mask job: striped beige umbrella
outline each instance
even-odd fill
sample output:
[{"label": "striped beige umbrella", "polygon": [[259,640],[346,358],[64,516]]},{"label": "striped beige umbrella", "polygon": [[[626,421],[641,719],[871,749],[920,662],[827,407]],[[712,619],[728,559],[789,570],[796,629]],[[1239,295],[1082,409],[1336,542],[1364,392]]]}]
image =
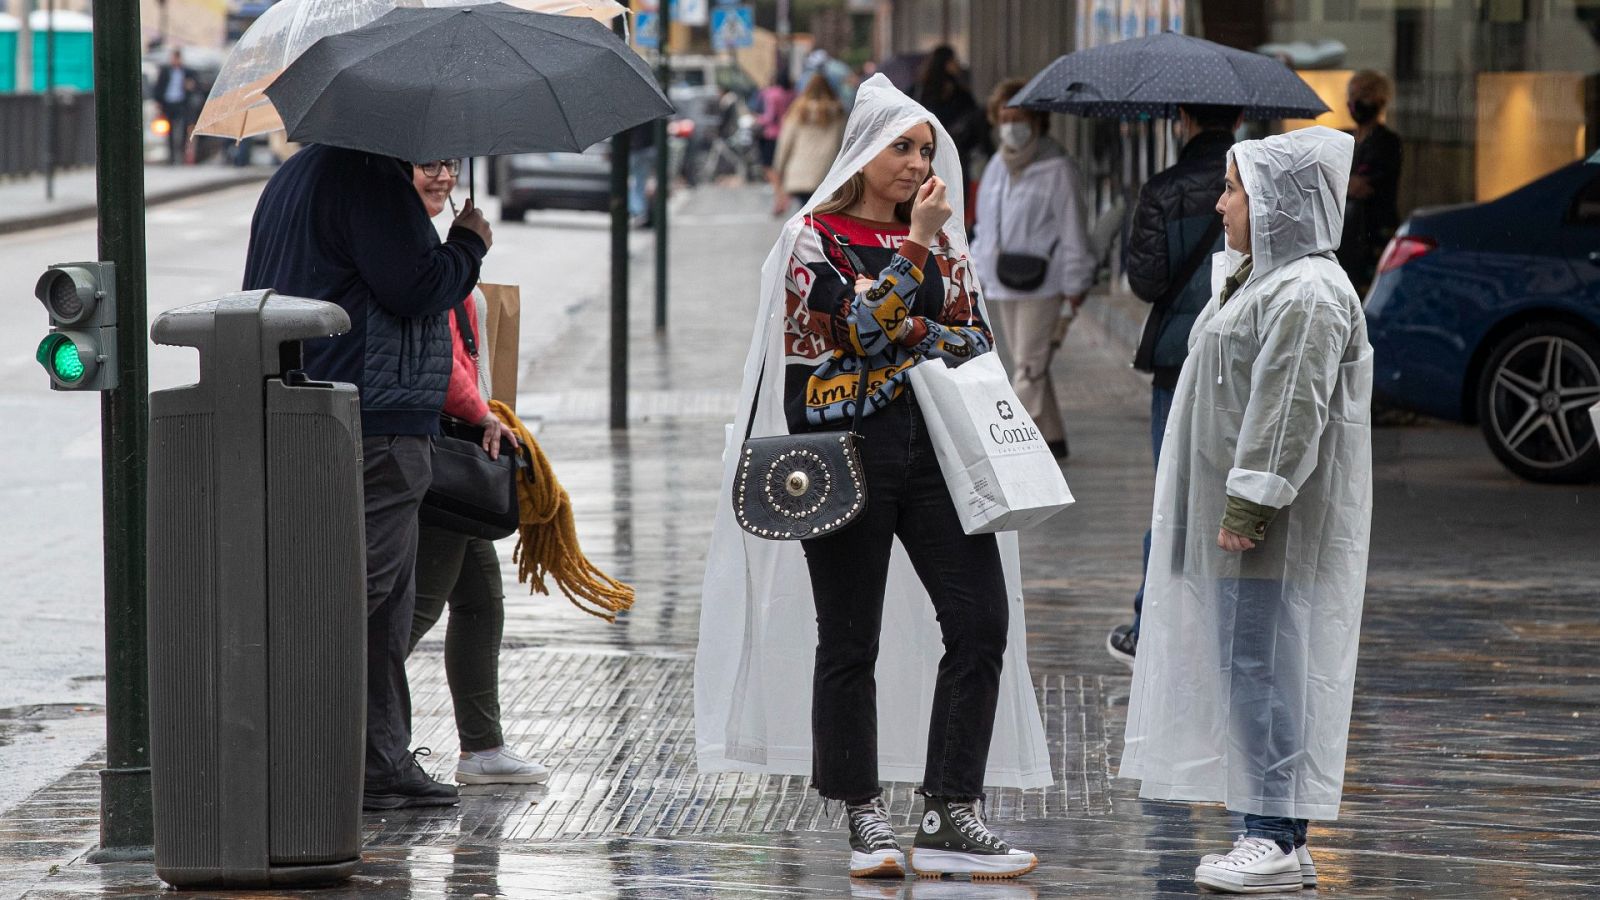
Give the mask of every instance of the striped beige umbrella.
[{"label": "striped beige umbrella", "polygon": [[[398,6],[425,7],[451,7],[476,5],[493,0],[282,0],[268,9],[243,35],[223,65],[199,117],[194,134],[240,139],[284,129],[284,123],[264,91],[279,74],[318,39],[364,26]],[[541,13],[590,17],[607,22],[626,10],[617,0],[505,0],[509,5]]]}]

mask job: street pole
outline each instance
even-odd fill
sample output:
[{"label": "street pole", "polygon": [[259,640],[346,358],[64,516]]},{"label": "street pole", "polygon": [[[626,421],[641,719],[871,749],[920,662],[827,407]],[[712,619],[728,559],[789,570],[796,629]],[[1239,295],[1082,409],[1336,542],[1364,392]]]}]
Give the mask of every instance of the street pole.
[{"label": "street pole", "polygon": [[[656,190],[654,215],[655,224],[655,327],[658,332],[667,328],[668,264],[668,227],[667,214],[670,176],[667,117],[656,121]],[[658,48],[658,79],[662,92],[670,97],[670,72],[671,0],[658,0],[659,37]]]},{"label": "street pole", "polygon": [[153,833],[149,760],[148,685],[146,633],[146,464],[148,449],[147,329],[139,3],[98,3],[92,20],[96,118],[99,257],[116,263],[118,387],[102,395],[101,431],[106,639],[107,757],[101,780],[101,842],[91,862],[152,859]]},{"label": "street pole", "polygon": [[55,67],[56,63],[55,0],[47,0],[47,14],[45,90],[43,99],[44,123],[45,194],[47,200],[54,201],[54,179],[56,163],[55,108]]},{"label": "street pole", "polygon": [[[628,205],[632,143],[630,131],[624,131],[611,138],[610,208],[611,216],[610,336],[609,424],[612,430],[625,430],[627,426],[628,404],[627,391],[628,371],[629,273],[629,243],[630,211]],[[625,31],[620,15],[613,23],[614,29],[620,37]]]}]

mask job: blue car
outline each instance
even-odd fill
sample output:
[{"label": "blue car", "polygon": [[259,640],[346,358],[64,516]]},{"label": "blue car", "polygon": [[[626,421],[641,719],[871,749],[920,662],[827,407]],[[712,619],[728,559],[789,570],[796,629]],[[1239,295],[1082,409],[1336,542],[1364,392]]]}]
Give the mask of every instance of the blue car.
[{"label": "blue car", "polygon": [[1454,421],[1479,424],[1493,454],[1510,470],[1525,479],[1546,482],[1582,482],[1600,476],[1600,441],[1587,410],[1600,402],[1600,166],[1574,163],[1493,202],[1417,212],[1401,228],[1385,250],[1366,307],[1376,364],[1375,395],[1388,405]]}]

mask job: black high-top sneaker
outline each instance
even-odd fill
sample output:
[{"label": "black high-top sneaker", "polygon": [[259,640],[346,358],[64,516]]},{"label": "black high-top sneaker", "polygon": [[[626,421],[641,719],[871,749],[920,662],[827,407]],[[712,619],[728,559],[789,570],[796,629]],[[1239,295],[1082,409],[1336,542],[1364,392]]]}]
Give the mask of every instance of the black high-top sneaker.
[{"label": "black high-top sneaker", "polygon": [[949,874],[968,874],[975,879],[1015,878],[1032,871],[1039,864],[1034,854],[1011,847],[987,829],[979,812],[980,800],[956,801],[925,795],[925,812],[914,841],[911,856],[912,869],[921,877],[938,877]]},{"label": "black high-top sneaker", "polygon": [[866,802],[846,805],[851,851],[850,876],[864,878],[904,878],[905,859],[888,818],[887,808],[880,795]]}]

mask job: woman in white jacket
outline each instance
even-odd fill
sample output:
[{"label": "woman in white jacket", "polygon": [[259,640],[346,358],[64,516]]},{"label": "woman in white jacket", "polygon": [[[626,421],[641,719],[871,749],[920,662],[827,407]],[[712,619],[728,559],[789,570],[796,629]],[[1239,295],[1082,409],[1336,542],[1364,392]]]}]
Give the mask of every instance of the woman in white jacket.
[{"label": "woman in white jacket", "polygon": [[1308,819],[1335,820],[1341,795],[1365,581],[1372,504],[1370,404],[1373,370],[1361,301],[1332,254],[1340,240],[1353,141],[1347,134],[1317,127],[1237,145],[1230,151],[1226,190],[1220,201],[1228,249],[1213,259],[1213,297],[1192,328],[1158,468],[1141,636],[1131,689],[1121,776],[1142,780],[1142,798],[1221,803],[1245,817],[1245,832],[1230,853],[1203,857],[1194,880],[1214,890],[1237,893],[1297,890],[1317,878],[1306,840]]},{"label": "woman in white jacket", "polygon": [[1068,456],[1068,443],[1049,368],[1065,329],[1065,323],[1083,302],[1095,275],[1095,260],[1088,239],[1082,180],[1075,162],[1060,144],[1046,134],[1048,114],[1005,106],[1027,83],[1015,78],[999,85],[988,102],[989,119],[998,131],[999,150],[985,170],[979,187],[976,236],[972,248],[972,259],[992,311],[1015,391],[1058,459]]}]

